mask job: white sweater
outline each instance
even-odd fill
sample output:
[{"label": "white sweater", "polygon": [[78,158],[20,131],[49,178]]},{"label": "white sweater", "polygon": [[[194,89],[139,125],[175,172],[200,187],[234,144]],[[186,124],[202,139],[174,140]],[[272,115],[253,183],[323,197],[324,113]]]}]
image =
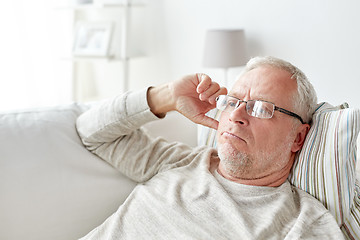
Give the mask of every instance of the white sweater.
[{"label": "white sweater", "polygon": [[146,89],[140,91],[127,93],[88,111],[77,119],[77,129],[86,147],[139,184],[115,213],[99,226],[82,239],[108,240],[113,239],[207,239],[267,239],[343,239],[343,236],[335,220],[322,204],[305,192],[290,185],[288,181],[279,187],[263,187],[244,185],[229,181],[217,173],[219,159],[215,149],[201,147],[195,149],[180,143],[170,143],[160,138],[152,139],[140,128],[144,123],[158,119],[150,112],[146,99]]}]

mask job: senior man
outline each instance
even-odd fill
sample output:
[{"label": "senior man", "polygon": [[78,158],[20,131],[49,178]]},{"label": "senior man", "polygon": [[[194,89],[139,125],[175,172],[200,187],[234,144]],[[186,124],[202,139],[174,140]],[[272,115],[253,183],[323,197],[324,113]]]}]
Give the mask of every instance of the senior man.
[{"label": "senior man", "polygon": [[[305,192],[290,185],[287,178],[293,164],[296,152],[300,150],[309,129],[309,124],[316,101],[316,95],[312,86],[301,71],[289,63],[273,57],[258,58],[250,60],[244,72],[227,95],[227,90],[214,82],[206,74],[194,74],[164,85],[134,92],[128,92],[84,113],[77,121],[77,128],[84,144],[89,150],[108,162],[130,178],[140,183],[116,212],[101,225],[88,234],[82,239],[270,239],[344,239],[335,220],[322,204]],[[217,129],[218,150],[204,147],[193,148],[177,142],[170,143],[160,138],[152,139],[140,128],[144,123],[164,117],[168,111],[177,111],[196,123]],[[217,106],[222,112],[219,122],[206,116],[205,113]]]}]

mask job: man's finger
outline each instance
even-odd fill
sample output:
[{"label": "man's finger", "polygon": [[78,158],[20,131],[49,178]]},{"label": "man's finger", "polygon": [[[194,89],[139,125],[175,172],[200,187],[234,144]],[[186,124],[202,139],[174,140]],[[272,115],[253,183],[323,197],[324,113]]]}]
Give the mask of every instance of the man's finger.
[{"label": "man's finger", "polygon": [[218,126],[218,121],[205,115],[200,119],[198,119],[197,123],[207,127],[213,128],[213,129],[217,130]]},{"label": "man's finger", "polygon": [[197,75],[199,82],[199,83],[196,90],[200,94],[207,90],[211,85],[212,81],[210,77],[208,75],[204,74],[197,74]]},{"label": "man's finger", "polygon": [[217,92],[210,96],[209,95],[208,102],[211,104],[215,104],[216,102],[216,98],[221,95],[226,95],[227,93],[227,89],[225,87],[221,87]]},{"label": "man's finger", "polygon": [[212,82],[210,86],[206,90],[201,93],[200,94],[199,96],[200,100],[204,101],[206,100],[212,95],[217,92],[220,88],[219,84],[215,82]]}]

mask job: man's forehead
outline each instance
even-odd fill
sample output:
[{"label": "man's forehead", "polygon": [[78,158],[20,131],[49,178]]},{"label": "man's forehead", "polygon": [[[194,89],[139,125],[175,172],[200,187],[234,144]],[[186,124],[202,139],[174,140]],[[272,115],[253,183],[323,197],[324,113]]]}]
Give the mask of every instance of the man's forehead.
[{"label": "man's forehead", "polygon": [[262,100],[271,101],[278,100],[284,97],[284,98],[288,99],[289,95],[292,90],[296,88],[296,81],[293,79],[291,79],[291,74],[284,70],[278,68],[265,66],[266,67],[259,67],[251,70],[241,75],[237,81],[236,81],[228,94],[241,98],[247,97],[256,100]]},{"label": "man's forehead", "polygon": [[250,75],[246,73],[243,75],[235,82],[230,91],[230,94],[237,95],[249,95],[256,92],[258,95],[258,97],[265,97],[264,94],[270,90],[269,87],[271,87],[272,83],[269,84],[269,81],[262,80],[262,76],[261,75],[257,76]]}]

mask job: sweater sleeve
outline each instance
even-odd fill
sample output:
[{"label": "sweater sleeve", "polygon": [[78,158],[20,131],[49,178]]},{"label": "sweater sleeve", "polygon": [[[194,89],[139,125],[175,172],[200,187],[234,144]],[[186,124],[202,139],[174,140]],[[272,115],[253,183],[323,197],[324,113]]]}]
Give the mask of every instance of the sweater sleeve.
[{"label": "sweater sleeve", "polygon": [[159,119],[150,110],[147,103],[147,89],[134,92],[129,92],[106,101],[92,108],[84,113],[77,119],[76,126],[79,135],[83,143],[87,149],[101,158],[106,161],[121,172],[136,182],[141,182],[146,181],[159,172],[178,166],[185,165],[191,160],[189,156],[192,148],[180,143],[169,143],[161,138],[154,139],[148,136],[141,127],[145,123]]}]

